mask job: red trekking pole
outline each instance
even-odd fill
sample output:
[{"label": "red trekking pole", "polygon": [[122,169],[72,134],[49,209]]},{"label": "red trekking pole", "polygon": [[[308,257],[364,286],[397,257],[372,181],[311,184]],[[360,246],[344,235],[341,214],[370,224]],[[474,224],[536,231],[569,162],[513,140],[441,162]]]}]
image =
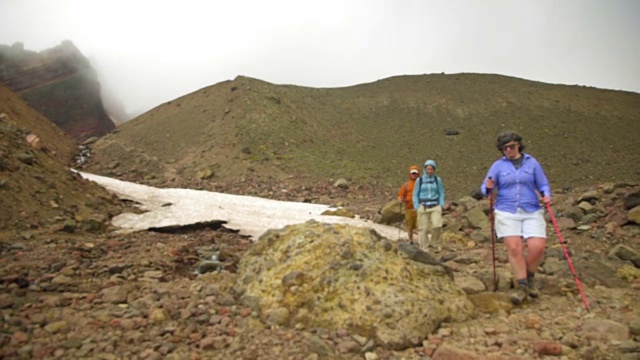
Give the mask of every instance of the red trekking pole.
[{"label": "red trekking pole", "polygon": [[[496,241],[495,236],[494,223],[494,219],[493,188],[489,189],[490,207],[490,216],[491,228],[492,250],[493,276],[493,291],[496,292],[497,290],[497,278],[496,271],[495,248],[495,243]],[[491,179],[491,177],[488,178]]]},{"label": "red trekking pole", "polygon": [[550,204],[546,202],[546,206],[551,219],[558,237],[558,240],[562,248],[575,281],[585,307],[588,312],[590,310],[589,306],[580,281],[576,272],[565,245],[566,243],[562,236],[560,232],[559,227],[553,214]]}]

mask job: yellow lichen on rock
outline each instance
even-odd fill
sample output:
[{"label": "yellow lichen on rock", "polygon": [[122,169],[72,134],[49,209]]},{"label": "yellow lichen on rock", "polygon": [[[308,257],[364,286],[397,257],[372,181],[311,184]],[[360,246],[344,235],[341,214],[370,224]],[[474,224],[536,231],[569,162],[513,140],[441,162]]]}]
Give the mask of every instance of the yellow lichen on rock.
[{"label": "yellow lichen on rock", "polygon": [[312,221],[266,232],[242,259],[239,269],[239,284],[244,290],[243,301],[258,310],[263,320],[270,325],[313,328],[346,329],[391,348],[403,348],[418,345],[444,321],[466,319],[471,313],[473,306],[464,293],[453,281],[441,265],[430,265],[412,260],[400,251],[397,244],[388,240],[372,230],[345,225],[330,225]]},{"label": "yellow lichen on rock", "polygon": [[634,267],[630,265],[622,265],[617,271],[618,276],[624,280],[628,282],[632,282],[636,279],[640,279],[640,269]]}]

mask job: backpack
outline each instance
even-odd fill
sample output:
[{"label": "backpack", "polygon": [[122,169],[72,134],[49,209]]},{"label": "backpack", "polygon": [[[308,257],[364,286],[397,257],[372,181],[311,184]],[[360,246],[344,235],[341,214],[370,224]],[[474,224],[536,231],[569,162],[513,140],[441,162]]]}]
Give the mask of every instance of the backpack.
[{"label": "backpack", "polygon": [[[437,176],[435,176],[435,181],[437,185],[438,192],[440,195],[441,187],[441,179]],[[422,180],[423,177],[421,175],[419,178],[419,187],[417,188],[421,189],[423,181]]]}]

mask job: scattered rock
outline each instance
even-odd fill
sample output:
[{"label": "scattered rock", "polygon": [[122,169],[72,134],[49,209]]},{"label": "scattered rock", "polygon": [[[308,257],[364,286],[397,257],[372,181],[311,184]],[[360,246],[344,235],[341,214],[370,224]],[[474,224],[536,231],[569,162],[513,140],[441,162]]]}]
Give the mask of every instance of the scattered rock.
[{"label": "scattered rock", "polygon": [[563,347],[561,343],[553,341],[536,341],[533,345],[533,349],[536,354],[541,355],[547,355],[558,356],[562,354]]},{"label": "scattered rock", "polygon": [[380,212],[381,218],[377,221],[382,224],[391,224],[398,223],[404,220],[403,204],[395,200],[393,200],[388,202],[381,208]]},{"label": "scattered rock", "polygon": [[628,220],[636,224],[640,225],[640,206],[636,206],[630,210],[629,211],[627,215]]},{"label": "scattered rock", "polygon": [[20,153],[15,155],[15,157],[21,162],[28,165],[34,165],[36,161],[36,157],[34,155],[25,153]]},{"label": "scattered rock", "polygon": [[[475,229],[465,217],[469,209],[477,208],[486,217],[489,200],[459,200],[445,210],[446,229],[441,252],[422,251],[403,241],[396,243],[368,230],[312,223],[271,231],[255,243],[221,227],[184,228],[174,233],[142,232],[131,234],[84,233],[87,214],[51,217],[51,228],[34,228],[0,239],[0,306],[5,326],[0,334],[0,358],[135,358],[159,359],[254,358],[274,359],[425,359],[520,359],[551,357],[568,360],[588,358],[631,359],[638,354],[640,331],[638,288],[636,257],[640,248],[638,224],[628,223],[621,199],[632,189],[616,187],[613,192],[602,191],[599,199],[593,201],[595,221],[581,229],[568,228],[562,231],[592,310],[586,312],[565,257],[551,230],[544,263],[540,267],[541,298],[516,307],[508,299],[513,278],[502,242],[494,245],[499,290],[493,292],[491,244],[481,241],[490,231]],[[615,223],[613,212],[625,215],[624,234],[603,235],[608,222]],[[74,232],[56,232],[63,220],[72,217],[78,224]],[[554,198],[565,217],[561,204],[574,202],[573,194],[559,194]],[[193,274],[204,262],[213,262],[212,272]],[[463,310],[442,310],[457,302],[461,305]],[[56,198],[59,209],[66,209],[66,199]],[[328,184],[327,191],[337,191]]]},{"label": "scattered rock", "polygon": [[349,188],[349,184],[347,180],[343,178],[339,178],[341,179],[336,180],[333,185],[336,188],[348,189]]},{"label": "scattered rock", "polygon": [[609,252],[608,257],[611,258],[618,258],[626,261],[630,261],[638,268],[640,268],[640,253],[639,253],[627,246],[620,244],[618,244]]},{"label": "scattered rock", "polygon": [[5,293],[1,293],[3,294],[0,294],[0,309],[8,308],[14,305],[14,301],[11,295]]}]

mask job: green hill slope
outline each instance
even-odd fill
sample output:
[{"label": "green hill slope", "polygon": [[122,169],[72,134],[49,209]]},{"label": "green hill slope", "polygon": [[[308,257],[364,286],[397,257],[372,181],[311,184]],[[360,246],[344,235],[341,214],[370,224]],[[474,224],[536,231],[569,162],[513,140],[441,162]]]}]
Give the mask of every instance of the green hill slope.
[{"label": "green hill slope", "polygon": [[301,183],[330,182],[338,178],[347,178],[354,187],[361,186],[392,194],[405,178],[409,164],[422,164],[427,158],[435,159],[439,163],[438,173],[444,180],[451,198],[466,194],[478,187],[489,165],[500,155],[494,147],[495,138],[502,130],[511,129],[523,134],[528,151],[542,162],[554,188],[588,185],[601,181],[632,181],[640,178],[640,154],[636,148],[640,131],[640,94],[575,86],[553,85],[497,75],[472,74],[430,75],[396,77],[350,87],[325,89],[273,84],[245,77],[219,83],[166,103],[119,127],[117,132],[101,139],[94,147],[94,158],[86,170],[161,186],[187,186],[213,189],[240,181],[268,184],[284,180]]}]

